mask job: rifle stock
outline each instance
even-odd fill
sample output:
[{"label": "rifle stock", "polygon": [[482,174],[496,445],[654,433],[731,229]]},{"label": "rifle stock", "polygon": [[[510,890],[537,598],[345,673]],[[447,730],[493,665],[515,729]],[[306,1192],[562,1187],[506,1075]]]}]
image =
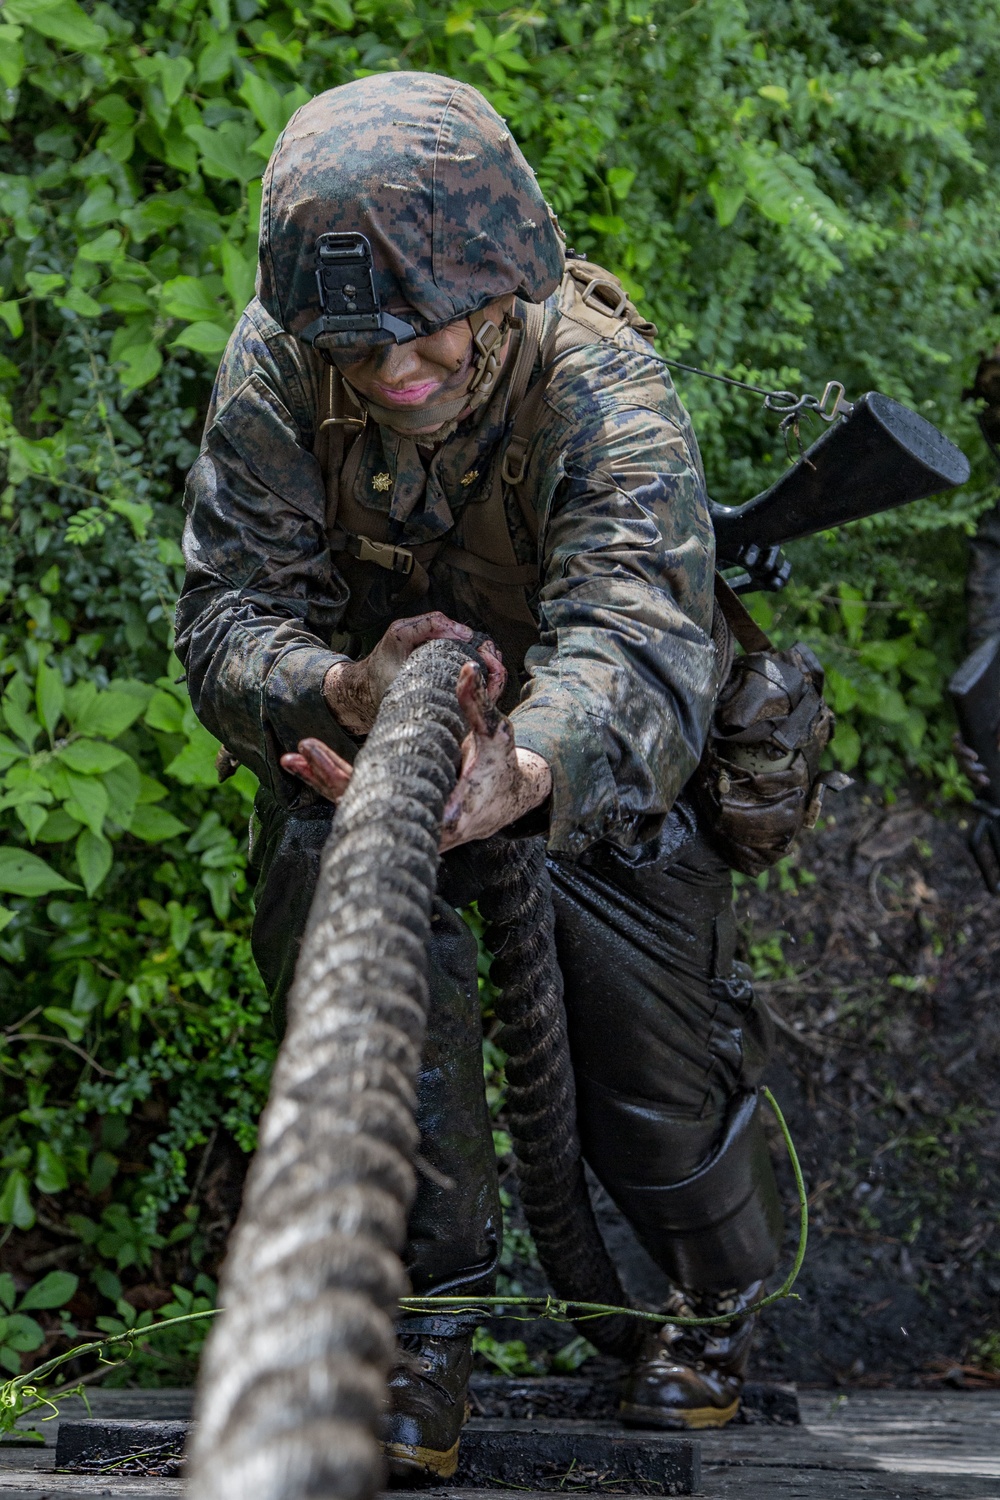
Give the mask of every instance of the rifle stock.
[{"label": "rifle stock", "polygon": [[871,391],[855,402],[850,414],[837,420],[769,489],[739,507],[725,507],[710,501],[719,557],[722,562],[739,562],[741,550],[754,543],[763,548],[779,545],[961,485],[969,478],[967,457],[926,419],[885,395]]}]

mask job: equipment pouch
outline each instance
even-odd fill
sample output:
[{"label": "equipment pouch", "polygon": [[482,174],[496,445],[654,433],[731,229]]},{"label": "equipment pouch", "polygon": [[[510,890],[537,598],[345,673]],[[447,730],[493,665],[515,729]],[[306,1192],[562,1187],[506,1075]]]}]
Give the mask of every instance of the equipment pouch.
[{"label": "equipment pouch", "polygon": [[834,715],[822,697],[823,667],[809,648],[800,643],[787,650],[777,650],[722,579],[716,578],[716,597],[719,611],[746,652],[733,661],[720,690],[704,755],[690,786],[693,798],[704,819],[705,832],[732,868],[754,876],[784,857],[801,831],[814,827],[827,785],[840,791],[851,779],[838,772],[819,773],[819,761],[834,732]]}]

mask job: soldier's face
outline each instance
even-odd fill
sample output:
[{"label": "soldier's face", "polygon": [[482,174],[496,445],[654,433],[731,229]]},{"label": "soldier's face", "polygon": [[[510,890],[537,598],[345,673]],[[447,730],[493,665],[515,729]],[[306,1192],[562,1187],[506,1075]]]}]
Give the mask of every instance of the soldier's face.
[{"label": "soldier's face", "polygon": [[[434,420],[432,407],[459,396],[471,378],[473,365],[473,335],[468,319],[462,318],[431,334],[401,345],[387,343],[373,347],[363,359],[348,362],[343,353],[335,352],[333,358],[344,376],[359,394],[379,405],[412,412],[428,408],[428,426],[410,429],[419,433],[431,433],[443,424],[442,420]],[[486,315],[499,326],[514,302],[513,296],[507,296],[487,305]]]}]

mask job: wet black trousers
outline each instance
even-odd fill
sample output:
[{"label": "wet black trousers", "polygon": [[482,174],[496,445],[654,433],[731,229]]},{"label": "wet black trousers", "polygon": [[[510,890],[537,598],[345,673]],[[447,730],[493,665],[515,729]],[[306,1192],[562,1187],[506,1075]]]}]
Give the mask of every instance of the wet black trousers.
[{"label": "wet black trousers", "polygon": [[[743,1287],[774,1269],[782,1231],[776,1188],[753,1090],[771,1049],[771,1022],[736,957],[730,871],[699,834],[693,814],[682,804],[670,815],[660,839],[626,855],[602,846],[578,862],[550,861],[583,1148],[588,1162],[654,1259],[675,1283],[692,1290]],[[478,895],[474,844],[444,857],[433,916],[428,1027],[417,1101],[423,1171],[410,1221],[407,1263],[415,1294],[491,1291],[500,1247],[501,1221],[491,1125],[484,1098],[475,940],[456,910]],[[255,958],[273,998],[279,1027],[330,823],[331,809],[321,804],[288,816],[260,794],[251,836],[251,872],[256,879]]]}]

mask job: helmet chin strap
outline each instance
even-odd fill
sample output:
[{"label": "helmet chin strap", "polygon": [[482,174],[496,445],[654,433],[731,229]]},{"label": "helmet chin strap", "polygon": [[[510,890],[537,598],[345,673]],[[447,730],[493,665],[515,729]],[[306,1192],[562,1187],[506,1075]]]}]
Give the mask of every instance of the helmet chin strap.
[{"label": "helmet chin strap", "polygon": [[481,406],[491,394],[502,366],[502,353],[507,332],[514,322],[507,312],[498,325],[481,310],[467,315],[472,332],[474,359],[468,381],[460,394],[413,409],[384,406],[351,388],[355,398],[376,423],[400,434],[435,445],[453,434],[462,416]]}]

